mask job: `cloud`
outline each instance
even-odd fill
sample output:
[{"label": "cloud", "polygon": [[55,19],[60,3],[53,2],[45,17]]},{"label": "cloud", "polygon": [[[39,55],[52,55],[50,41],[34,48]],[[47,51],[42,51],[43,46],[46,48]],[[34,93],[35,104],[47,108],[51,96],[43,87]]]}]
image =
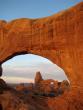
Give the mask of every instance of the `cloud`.
[{"label": "cloud", "polygon": [[17,80],[17,76],[19,79],[19,77],[23,79],[23,78],[28,79],[34,79],[35,77],[36,72],[39,71],[40,71],[44,79],[51,79],[62,80],[67,79],[67,78],[63,70],[56,65],[54,64],[47,63],[43,63],[39,62],[41,63],[37,63],[33,65],[33,63],[31,66],[31,64],[27,66],[28,65],[24,66],[18,66],[20,65],[16,66],[14,64],[14,67],[10,66],[3,67],[3,76],[6,76],[6,79],[8,77],[12,78],[10,77],[14,77],[14,80],[16,78]]},{"label": "cloud", "polygon": [[3,69],[3,74],[4,78],[6,75],[6,79],[8,77],[13,78],[13,77],[17,79],[17,76],[19,79],[19,77],[23,79],[23,78],[27,79],[25,78],[30,79],[34,79],[35,77],[36,72],[39,71],[41,72],[43,78],[45,79],[49,78],[47,79],[53,79],[60,80],[67,79],[67,78],[63,70],[59,67],[47,59],[39,56],[33,55],[29,54],[31,55],[25,55],[17,56],[13,58],[7,62],[6,62],[2,65]]},{"label": "cloud", "polygon": [[34,82],[34,80],[32,79],[21,77],[17,77],[13,76],[15,77],[7,76],[9,77],[3,76],[1,77],[8,83],[27,83]]}]

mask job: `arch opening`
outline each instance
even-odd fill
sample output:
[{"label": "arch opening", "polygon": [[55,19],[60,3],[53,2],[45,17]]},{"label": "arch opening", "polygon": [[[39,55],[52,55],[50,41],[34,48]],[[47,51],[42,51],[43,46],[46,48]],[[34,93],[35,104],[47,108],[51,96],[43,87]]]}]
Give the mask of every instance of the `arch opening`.
[{"label": "arch opening", "polygon": [[32,92],[33,90],[34,95],[40,95],[40,96],[42,95],[46,97],[54,97],[60,95],[61,95],[66,91],[64,90],[69,90],[70,86],[69,81],[66,75],[65,74],[64,70],[63,70],[55,64],[49,60],[43,57],[36,55],[31,54],[27,54],[25,55],[21,55],[13,57],[13,58],[8,61],[4,63],[3,62],[2,68],[3,66],[3,74],[2,78],[10,85],[15,85],[15,89],[18,91],[23,91],[25,93]]},{"label": "arch opening", "polygon": [[1,77],[4,77],[7,81],[8,82],[7,76],[10,76],[10,78],[13,77],[17,77],[15,76],[19,77],[23,77],[24,79],[24,76],[28,78],[30,74],[34,76],[32,76],[30,76],[31,80],[33,77],[35,77],[35,73],[38,71],[40,71],[42,75],[43,78],[46,79],[52,79],[61,81],[64,80],[68,80],[67,76],[65,74],[64,70],[62,69],[58,66],[49,60],[43,57],[37,55],[29,54],[20,55],[22,54],[19,55],[14,57],[8,60],[2,64],[3,72],[3,76]]}]

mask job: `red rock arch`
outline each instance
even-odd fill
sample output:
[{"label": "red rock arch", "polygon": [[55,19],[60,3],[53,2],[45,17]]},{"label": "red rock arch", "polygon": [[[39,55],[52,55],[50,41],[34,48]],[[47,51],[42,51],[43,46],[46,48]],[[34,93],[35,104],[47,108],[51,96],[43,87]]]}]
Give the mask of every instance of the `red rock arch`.
[{"label": "red rock arch", "polygon": [[[0,64],[14,56],[21,54],[29,53],[39,55],[49,59],[53,62],[60,66],[65,72],[68,77],[73,88],[76,88],[77,92],[79,90],[78,87],[83,88],[83,74],[82,76],[83,68],[83,48],[82,50],[83,44],[83,18],[83,2],[81,2],[81,3],[63,12],[49,17],[37,19],[29,19],[25,18],[14,20],[8,23],[2,20],[0,20]],[[0,71],[1,72],[2,72],[1,68]]]}]

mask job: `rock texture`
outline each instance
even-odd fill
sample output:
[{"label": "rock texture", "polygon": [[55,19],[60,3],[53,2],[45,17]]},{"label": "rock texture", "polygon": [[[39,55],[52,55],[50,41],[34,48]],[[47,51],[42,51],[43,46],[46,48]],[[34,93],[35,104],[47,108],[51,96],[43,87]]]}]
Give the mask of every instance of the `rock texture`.
[{"label": "rock texture", "polygon": [[[50,92],[51,94],[52,88],[55,92],[57,88],[58,90],[58,81],[55,81],[51,79],[46,79],[48,80],[43,80],[41,81],[35,85],[37,87],[35,87],[37,92],[42,93],[49,94]],[[54,86],[53,89],[51,83],[55,83],[52,85]]]},{"label": "rock texture", "polygon": [[37,72],[35,78],[35,84],[38,83],[43,80],[43,79],[40,72]]},{"label": "rock texture", "polygon": [[34,84],[33,91],[33,92],[37,92],[36,93],[41,95],[44,94],[48,95],[53,93],[56,97],[57,96],[62,95],[58,92],[63,92],[64,94],[65,91],[69,91],[70,89],[70,85],[68,81],[66,80],[61,81],[63,82],[59,82],[55,80],[51,79],[42,79],[41,73],[39,72],[37,72],[36,75],[35,79],[36,79]]},{"label": "rock texture", "polygon": [[[4,64],[2,63],[17,55],[29,53],[39,55],[49,59],[50,60],[59,66],[64,70],[70,81],[71,87],[71,93],[65,96],[67,97],[62,99],[57,99],[56,106],[55,108],[59,110],[82,110],[83,108],[79,109],[81,108],[79,106],[83,107],[83,106],[81,106],[83,103],[83,58],[83,1],[75,6],[67,10],[51,16],[49,17],[37,19],[26,19],[28,18],[17,19],[7,23],[6,21],[0,20],[0,65]],[[59,104],[60,100],[62,104],[65,105],[65,109]],[[68,104],[70,103],[71,104],[70,108],[68,108]],[[1,67],[0,66],[0,75],[2,71]],[[76,100],[76,103],[72,105],[73,101],[74,103]]]},{"label": "rock texture", "polygon": [[23,99],[20,98],[20,94],[18,97],[18,94],[15,93],[10,91],[6,91],[8,92],[4,92],[1,96],[0,94],[0,100],[1,98],[0,102],[2,109],[3,110],[35,110],[35,108],[34,108],[30,105],[25,103]]},{"label": "rock texture", "polygon": [[0,77],[0,88],[2,88],[3,86],[3,88],[7,87],[7,86],[6,82],[2,79]]},{"label": "rock texture", "polygon": [[18,91],[22,91],[26,89],[25,88],[24,84],[18,84],[16,87],[17,92]]},{"label": "rock texture", "polygon": [[[83,77],[82,73],[83,69],[82,65],[83,63],[83,48],[82,50],[83,44],[83,30],[82,32],[83,26],[83,2],[82,2],[77,5],[67,10],[54,15],[49,17],[37,19],[29,19],[25,18],[14,20],[10,22],[6,23],[6,22],[1,20],[0,23],[0,64],[17,55],[23,54],[30,53],[42,56],[47,58],[52,61],[58,65],[64,70],[70,81],[72,86],[78,86],[82,87],[83,83]],[[78,82],[79,78],[81,80]]]}]

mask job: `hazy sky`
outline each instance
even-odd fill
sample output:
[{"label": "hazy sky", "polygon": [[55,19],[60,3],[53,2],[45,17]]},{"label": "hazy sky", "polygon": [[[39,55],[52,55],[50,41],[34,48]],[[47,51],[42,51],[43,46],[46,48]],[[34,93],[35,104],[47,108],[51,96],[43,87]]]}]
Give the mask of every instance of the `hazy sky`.
[{"label": "hazy sky", "polygon": [[[3,19],[9,21],[13,19],[20,18],[36,18],[48,16],[63,10],[68,8],[78,3],[79,2],[83,1],[83,0],[0,0],[0,19]],[[23,81],[27,82],[28,81],[32,81],[33,77],[35,76],[35,72],[37,71],[41,71],[43,75],[44,78],[52,78],[60,80],[62,79],[62,80],[66,78],[63,74],[65,73],[59,68],[55,65],[51,64],[53,63],[44,58],[33,55],[25,55],[23,56],[18,56],[8,61],[3,64],[3,75],[4,79],[10,82],[19,82]],[[46,73],[48,74],[43,74]]]},{"label": "hazy sky", "polygon": [[17,56],[6,62],[2,65],[3,69],[3,77],[4,77],[6,81],[13,82],[23,82],[23,81],[27,82],[31,81],[29,82],[33,82],[33,80],[35,77],[36,72],[39,71],[40,71],[44,79],[48,78],[49,79],[53,79],[62,80],[66,79],[64,71],[56,65],[52,63],[52,62],[47,59],[36,55],[28,54],[27,55],[23,55]]}]

